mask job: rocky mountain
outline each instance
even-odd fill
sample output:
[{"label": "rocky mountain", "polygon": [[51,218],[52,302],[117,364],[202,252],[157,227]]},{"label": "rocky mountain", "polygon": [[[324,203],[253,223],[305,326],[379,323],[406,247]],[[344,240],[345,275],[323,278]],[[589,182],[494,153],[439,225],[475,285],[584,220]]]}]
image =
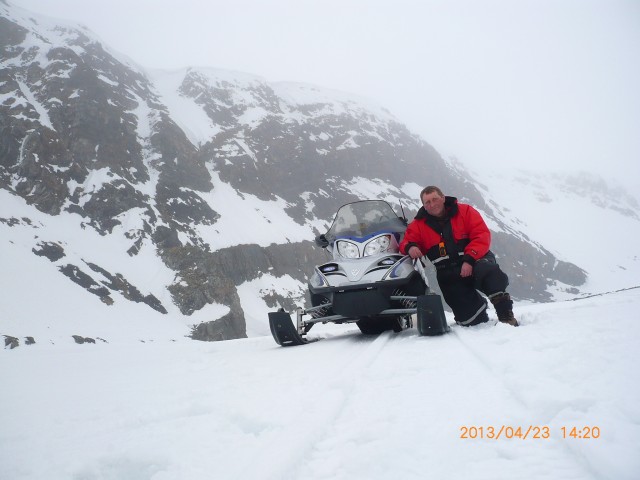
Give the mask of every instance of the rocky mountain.
[{"label": "rocky mountain", "polygon": [[[470,173],[442,157],[383,108],[353,96],[303,84],[273,83],[252,75],[211,69],[190,68],[179,71],[148,71],[113,52],[86,29],[25,11],[0,0],[0,227],[4,252],[31,265],[25,273],[43,292],[64,281],[69,306],[86,295],[99,301],[91,306],[108,317],[118,304],[137,303],[153,316],[170,317],[188,329],[193,338],[211,341],[247,336],[246,318],[257,312],[252,298],[271,308],[280,305],[288,309],[304,301],[304,286],[312,265],[326,258],[312,243],[315,235],[324,231],[340,204],[365,197],[384,198],[411,218],[419,206],[417,196],[423,184],[438,184],[447,192],[477,206],[490,221],[501,264],[512,279],[511,293],[519,299],[550,301],[554,284],[575,294],[587,278],[584,269],[557,256],[506,218]],[[17,305],[5,313],[7,327],[1,333],[14,338],[34,336],[23,327],[27,314]],[[69,310],[55,307],[51,318],[64,318]],[[6,280],[5,296],[12,297],[13,281]],[[34,300],[55,302],[41,293]],[[94,335],[88,325],[82,337]]]}]

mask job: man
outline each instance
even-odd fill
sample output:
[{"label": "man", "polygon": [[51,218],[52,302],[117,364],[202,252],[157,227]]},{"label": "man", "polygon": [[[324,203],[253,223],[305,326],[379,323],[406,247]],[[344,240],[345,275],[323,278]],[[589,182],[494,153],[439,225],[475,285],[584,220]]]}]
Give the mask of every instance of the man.
[{"label": "man", "polygon": [[458,203],[457,198],[444,195],[439,187],[429,186],[422,190],[420,196],[423,206],[409,225],[400,246],[400,251],[416,259],[426,255],[436,268],[437,280],[445,300],[453,311],[457,323],[464,326],[476,325],[488,321],[486,300],[479,294],[478,290],[485,294],[491,301],[501,322],[515,326],[519,325],[513,314],[513,303],[506,289],[509,283],[507,275],[499,268],[494,255],[490,250],[491,234],[479,212],[470,205]]}]

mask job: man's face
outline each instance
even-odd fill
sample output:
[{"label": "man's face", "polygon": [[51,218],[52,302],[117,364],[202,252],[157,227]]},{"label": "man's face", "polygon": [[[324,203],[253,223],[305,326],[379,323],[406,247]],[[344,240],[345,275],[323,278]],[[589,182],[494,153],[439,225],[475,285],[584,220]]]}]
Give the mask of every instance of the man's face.
[{"label": "man's face", "polygon": [[426,211],[431,215],[438,217],[444,216],[444,211],[445,197],[440,195],[436,192],[431,193],[427,193],[422,196],[423,205]]}]

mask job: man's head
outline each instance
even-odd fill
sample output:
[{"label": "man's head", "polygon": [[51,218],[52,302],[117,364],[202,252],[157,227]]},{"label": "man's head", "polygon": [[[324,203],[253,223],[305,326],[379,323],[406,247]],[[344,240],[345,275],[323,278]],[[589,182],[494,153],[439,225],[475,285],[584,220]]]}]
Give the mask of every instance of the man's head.
[{"label": "man's head", "polygon": [[425,210],[431,215],[438,217],[443,217],[445,210],[445,196],[439,187],[433,186],[426,186],[421,192],[420,197]]}]

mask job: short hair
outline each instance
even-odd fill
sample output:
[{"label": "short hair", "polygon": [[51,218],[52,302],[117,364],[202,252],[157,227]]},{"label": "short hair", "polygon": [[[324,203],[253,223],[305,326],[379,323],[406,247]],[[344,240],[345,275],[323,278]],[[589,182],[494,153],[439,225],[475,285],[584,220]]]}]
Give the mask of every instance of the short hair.
[{"label": "short hair", "polygon": [[441,197],[445,196],[441,189],[439,187],[435,186],[427,186],[421,191],[420,196],[420,200],[422,203],[422,199],[425,194],[429,194],[435,192]]}]

